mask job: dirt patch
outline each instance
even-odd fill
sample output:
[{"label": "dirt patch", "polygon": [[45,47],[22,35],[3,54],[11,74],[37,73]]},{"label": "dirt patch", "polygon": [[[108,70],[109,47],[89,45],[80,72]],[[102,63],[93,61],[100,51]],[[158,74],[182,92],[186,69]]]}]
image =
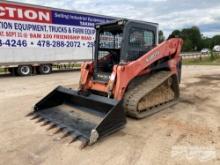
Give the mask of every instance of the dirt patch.
[{"label": "dirt patch", "polygon": [[[18,77],[1,77],[0,85],[3,89],[0,89],[0,108],[1,112],[0,119],[0,164],[22,165],[25,164],[35,165],[40,164],[48,165],[52,164],[56,165],[65,164],[78,164],[82,165],[91,164],[113,164],[120,165],[129,164],[134,165],[151,164],[158,165],[162,164],[177,165],[186,165],[191,164],[196,165],[200,165],[201,163],[215,165],[219,164],[220,155],[219,151],[220,145],[220,85],[220,67],[192,66],[183,67],[183,76],[181,86],[181,95],[180,102],[174,106],[142,120],[134,120],[129,118],[125,128],[116,133],[104,138],[94,145],[83,150],[78,149],[81,143],[77,141],[70,144],[71,138],[60,139],[61,134],[52,135],[55,130],[47,131],[45,127],[40,126],[25,116],[27,113],[31,112],[34,104],[56,87],[60,85],[76,88],[79,80],[79,72],[58,73],[44,76]],[[196,157],[189,160],[184,157],[180,160],[176,157],[172,157],[172,148],[179,145],[186,147],[214,147],[216,153],[216,157],[202,162]]]},{"label": "dirt patch", "polygon": [[180,102],[193,105],[200,105],[198,104],[203,103],[209,101],[211,99],[210,96],[198,95],[198,92],[197,94],[195,93],[190,95],[184,94],[182,94],[180,98]]},{"label": "dirt patch", "polygon": [[191,82],[185,83],[186,87],[183,89],[190,87],[200,86],[200,87],[204,86],[205,87],[213,86],[214,84],[214,86],[219,84],[220,82],[220,74],[215,74],[211,75],[204,75],[196,76],[195,78],[199,80],[195,82]]}]

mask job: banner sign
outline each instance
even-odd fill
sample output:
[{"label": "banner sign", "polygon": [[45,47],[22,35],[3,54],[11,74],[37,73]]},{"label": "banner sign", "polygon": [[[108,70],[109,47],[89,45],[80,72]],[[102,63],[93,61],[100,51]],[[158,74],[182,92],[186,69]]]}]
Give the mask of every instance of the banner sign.
[{"label": "banner sign", "polygon": [[33,7],[8,3],[0,3],[0,48],[64,48],[91,49],[94,45],[95,36],[95,32],[94,25],[98,23],[102,23],[114,20],[113,19],[97,16],[86,14],[72,13],[74,12],[59,11],[36,7]]}]

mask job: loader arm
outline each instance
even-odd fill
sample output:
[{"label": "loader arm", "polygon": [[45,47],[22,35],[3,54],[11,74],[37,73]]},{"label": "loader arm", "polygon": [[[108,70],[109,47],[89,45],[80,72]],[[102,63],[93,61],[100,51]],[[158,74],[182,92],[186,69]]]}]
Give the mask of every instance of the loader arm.
[{"label": "loader arm", "polygon": [[177,63],[181,60],[180,53],[183,41],[180,39],[175,38],[163,42],[153,49],[138,59],[129,63],[125,65],[123,65],[115,66],[114,71],[116,71],[116,73],[112,73],[116,75],[117,80],[115,85],[114,94],[114,98],[118,100],[121,100],[127,88],[129,83],[137,76],[141,74],[143,72],[150,72],[151,70],[150,66],[157,61],[166,57],[170,57],[170,60],[166,61],[173,75],[174,74],[178,74],[177,71],[176,67]]}]

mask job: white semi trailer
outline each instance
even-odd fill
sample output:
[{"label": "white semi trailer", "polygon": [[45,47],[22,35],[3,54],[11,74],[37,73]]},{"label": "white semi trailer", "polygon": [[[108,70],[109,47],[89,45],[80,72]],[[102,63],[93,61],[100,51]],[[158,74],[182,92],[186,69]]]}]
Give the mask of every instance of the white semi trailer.
[{"label": "white semi trailer", "polygon": [[53,65],[71,64],[82,61],[88,60],[92,58],[95,36],[95,32],[94,25],[97,23],[101,23],[111,21],[116,18],[80,12],[64,10],[32,5],[28,4],[5,1],[0,1],[0,68],[4,68],[21,76],[25,76],[34,73],[47,74],[51,73]]}]

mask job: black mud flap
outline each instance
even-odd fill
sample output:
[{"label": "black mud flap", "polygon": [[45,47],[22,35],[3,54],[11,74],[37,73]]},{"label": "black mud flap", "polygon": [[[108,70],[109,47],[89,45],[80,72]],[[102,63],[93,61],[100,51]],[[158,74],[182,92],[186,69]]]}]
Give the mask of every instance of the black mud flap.
[{"label": "black mud flap", "polygon": [[121,128],[123,128],[126,123],[126,116],[123,109],[122,105],[122,101],[119,101],[96,95],[92,94],[88,96],[79,95],[77,91],[59,86],[40,101],[34,106],[34,112],[29,115],[34,115],[32,119],[40,118],[37,120],[44,123],[45,125],[50,124],[51,128],[58,127],[60,131],[64,131],[68,137],[68,135],[72,136],[74,140],[78,139],[83,141],[85,145],[89,144],[90,145],[96,142],[100,138],[104,136],[108,135],[116,131]]}]

